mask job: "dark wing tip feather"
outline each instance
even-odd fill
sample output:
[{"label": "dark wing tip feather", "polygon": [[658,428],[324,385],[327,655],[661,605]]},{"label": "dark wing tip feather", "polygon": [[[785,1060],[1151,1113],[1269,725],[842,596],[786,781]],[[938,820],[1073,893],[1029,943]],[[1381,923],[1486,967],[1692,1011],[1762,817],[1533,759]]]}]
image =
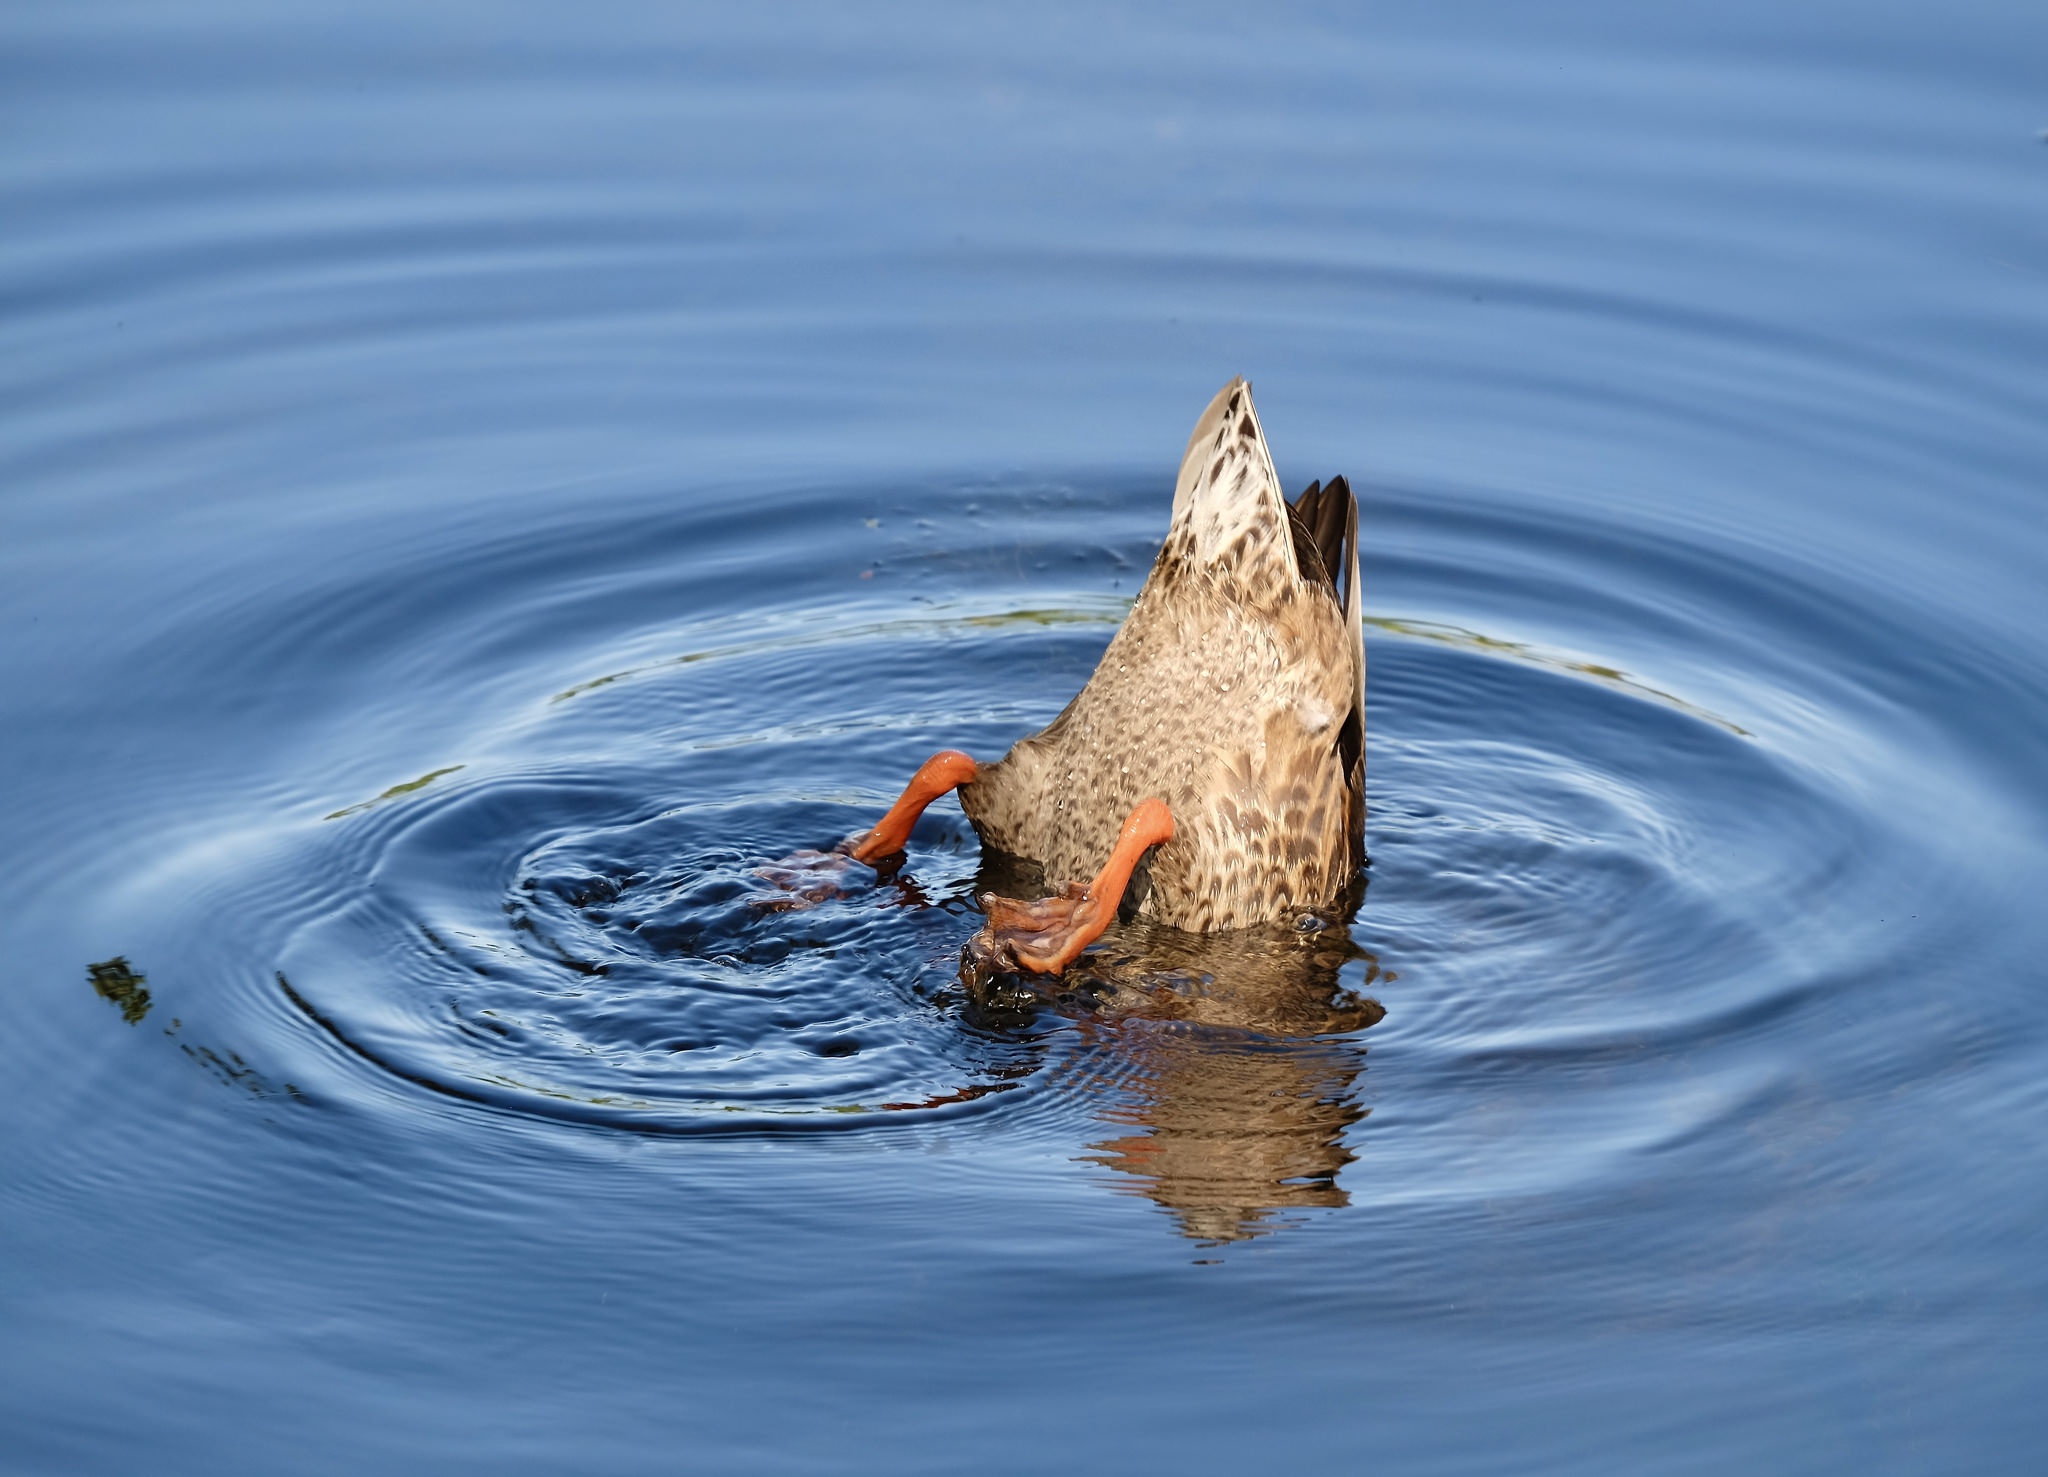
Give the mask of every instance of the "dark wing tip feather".
[{"label": "dark wing tip feather", "polygon": [[1323,584],[1335,590],[1330,567],[1323,555],[1316,536],[1316,526],[1322,494],[1320,482],[1312,483],[1293,502],[1286,505],[1297,574],[1305,582]]},{"label": "dark wing tip feather", "polygon": [[1321,584],[1330,589],[1341,606],[1348,597],[1351,540],[1355,537],[1355,502],[1346,478],[1338,476],[1326,483],[1313,482],[1287,507],[1298,572],[1305,581]]},{"label": "dark wing tip feather", "polygon": [[[1356,501],[1346,479],[1340,475],[1327,482],[1313,482],[1289,506],[1289,519],[1297,566],[1302,578],[1328,588],[1342,609],[1349,611],[1354,594],[1350,588],[1357,527]],[[1364,719],[1362,709],[1355,707],[1340,727],[1335,744],[1340,771],[1345,776],[1347,849],[1354,876],[1365,864]]]},{"label": "dark wing tip feather", "polygon": [[1356,536],[1356,504],[1347,480],[1340,475],[1332,478],[1324,487],[1315,530],[1316,543],[1342,606],[1349,598],[1348,582],[1353,542]]}]

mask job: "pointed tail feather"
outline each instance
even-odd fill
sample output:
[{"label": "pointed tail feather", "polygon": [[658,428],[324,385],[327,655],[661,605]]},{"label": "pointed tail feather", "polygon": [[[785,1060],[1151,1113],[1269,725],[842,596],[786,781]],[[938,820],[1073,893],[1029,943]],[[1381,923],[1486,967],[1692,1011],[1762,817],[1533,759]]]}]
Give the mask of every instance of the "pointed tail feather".
[{"label": "pointed tail feather", "polygon": [[1219,391],[1199,419],[1188,444],[1178,476],[1169,537],[1197,567],[1215,570],[1228,558],[1232,574],[1242,583],[1256,584],[1266,579],[1295,580],[1288,509],[1253,404],[1249,383],[1237,377]]}]

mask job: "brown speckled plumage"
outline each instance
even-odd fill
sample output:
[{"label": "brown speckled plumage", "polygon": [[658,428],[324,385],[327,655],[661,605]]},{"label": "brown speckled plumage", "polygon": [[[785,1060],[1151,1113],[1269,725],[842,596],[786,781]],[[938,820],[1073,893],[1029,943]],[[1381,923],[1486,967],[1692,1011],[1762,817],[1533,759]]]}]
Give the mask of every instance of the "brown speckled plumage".
[{"label": "brown speckled plumage", "polygon": [[1046,729],[1021,741],[960,791],[961,804],[986,845],[1041,863],[1049,880],[1092,877],[1108,855],[1127,814],[1148,795],[1168,801],[1176,835],[1153,854],[1138,913],[1179,928],[1202,932],[1243,927],[1340,903],[1364,861],[1364,663],[1353,499],[1341,479],[1309,489],[1291,510],[1283,497],[1246,383],[1240,378],[1219,391],[1195,427],[1180,471],[1168,535],[1133,608],[1085,687]]}]

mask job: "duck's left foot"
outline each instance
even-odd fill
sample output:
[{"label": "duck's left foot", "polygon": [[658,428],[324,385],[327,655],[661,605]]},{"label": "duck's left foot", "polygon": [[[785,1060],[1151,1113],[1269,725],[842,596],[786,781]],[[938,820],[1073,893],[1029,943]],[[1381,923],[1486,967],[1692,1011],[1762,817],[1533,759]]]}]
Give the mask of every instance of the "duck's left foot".
[{"label": "duck's left foot", "polygon": [[811,907],[844,894],[851,887],[851,864],[857,862],[874,868],[884,882],[894,879],[912,829],[926,807],[940,796],[976,778],[976,763],[963,752],[940,751],[922,765],[893,806],[873,828],[848,838],[829,851],[803,850],[754,870],[754,875],[770,883],[775,890],[756,902],[767,911],[788,911]]},{"label": "duck's left foot", "polygon": [[916,822],[930,803],[952,790],[977,778],[977,767],[970,755],[947,749],[932,756],[918,770],[897,801],[874,828],[851,839],[845,848],[854,860],[873,865],[902,851]]},{"label": "duck's left foot", "polygon": [[1174,820],[1167,803],[1155,797],[1144,801],[1130,813],[1108,861],[1092,883],[1066,882],[1055,896],[1026,902],[984,893],[981,899],[988,923],[967,945],[967,956],[979,969],[991,971],[1007,968],[1043,974],[1059,974],[1108,928],[1114,919],[1133,870],[1150,848],[1173,839]]},{"label": "duck's left foot", "polygon": [[803,849],[772,863],[754,869],[753,875],[769,883],[773,890],[753,899],[754,906],[769,912],[795,911],[815,906],[843,895],[850,886],[851,859],[844,850],[823,851]]}]

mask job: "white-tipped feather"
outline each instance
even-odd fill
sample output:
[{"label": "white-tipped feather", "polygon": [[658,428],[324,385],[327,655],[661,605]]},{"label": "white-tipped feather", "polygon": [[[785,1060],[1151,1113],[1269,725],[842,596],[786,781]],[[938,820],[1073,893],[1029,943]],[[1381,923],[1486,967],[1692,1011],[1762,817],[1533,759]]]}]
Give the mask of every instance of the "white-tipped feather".
[{"label": "white-tipped feather", "polygon": [[[1190,438],[1177,479],[1170,534],[1186,531],[1191,541],[1193,556],[1199,567],[1212,568],[1228,555],[1237,560],[1269,553],[1285,554],[1288,525],[1285,500],[1251,397],[1249,384],[1240,376],[1223,387],[1206,408]],[[1237,554],[1231,551],[1250,535],[1254,547]]]}]

